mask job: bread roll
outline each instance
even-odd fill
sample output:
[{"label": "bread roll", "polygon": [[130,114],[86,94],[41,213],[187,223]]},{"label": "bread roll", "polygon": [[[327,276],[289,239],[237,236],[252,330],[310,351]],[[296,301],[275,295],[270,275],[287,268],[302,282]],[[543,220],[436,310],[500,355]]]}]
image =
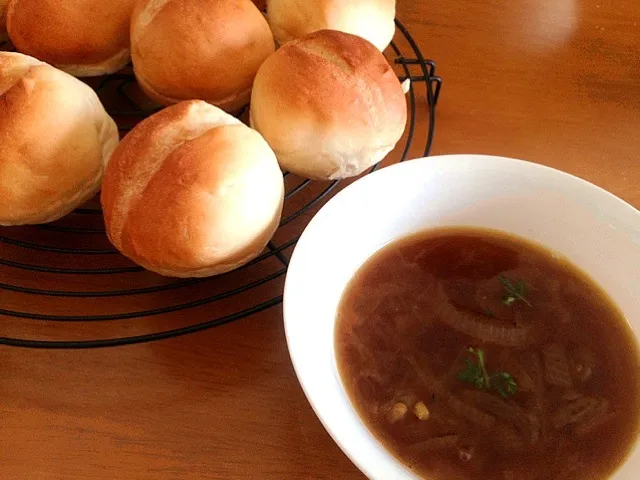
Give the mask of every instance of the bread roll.
[{"label": "bread roll", "polygon": [[250,117],[252,126],[260,132],[274,150],[282,168],[304,177],[314,179],[335,179],[355,176],[384,158],[400,139],[406,124],[407,106],[400,82],[385,58],[372,44],[358,36],[336,31],[324,30],[286,44],[266,60],[257,74],[252,95]]},{"label": "bread roll", "polygon": [[183,277],[204,277],[232,270],[255,258],[264,248],[277,229],[282,211],[284,191],[283,179],[273,152],[259,134],[221,110],[202,101],[187,101],[167,108],[140,123],[123,140],[113,156],[107,170],[101,196],[107,233],[111,241],[122,253],[149,270],[168,276]]},{"label": "bread roll", "polygon": [[382,51],[390,44],[395,32],[395,0],[268,0],[267,17],[275,38],[280,45],[292,40],[300,38],[310,33],[325,29],[337,30],[357,35],[367,39]]},{"label": "bread roll", "polygon": [[133,6],[134,0],[9,0],[7,14],[7,26],[9,35],[17,50],[51,64],[66,72],[79,77],[100,75],[116,72],[129,62],[129,21]]},{"label": "bread roll", "polygon": [[0,225],[13,225],[43,223],[60,218],[95,195],[100,185],[108,158],[118,143],[118,133],[116,125],[103,108],[96,94],[87,85],[71,76],[31,57],[16,53],[0,52]]},{"label": "bread roll", "polygon": [[0,43],[8,39],[6,28],[6,8],[7,0],[0,0]]},{"label": "bread roll", "polygon": [[161,104],[166,105],[189,99],[201,99],[228,111],[235,111],[248,103],[253,80],[260,65],[275,48],[273,38],[264,16],[250,0],[141,0],[136,6],[132,19],[131,28],[132,57],[136,76],[141,87],[153,99]]}]

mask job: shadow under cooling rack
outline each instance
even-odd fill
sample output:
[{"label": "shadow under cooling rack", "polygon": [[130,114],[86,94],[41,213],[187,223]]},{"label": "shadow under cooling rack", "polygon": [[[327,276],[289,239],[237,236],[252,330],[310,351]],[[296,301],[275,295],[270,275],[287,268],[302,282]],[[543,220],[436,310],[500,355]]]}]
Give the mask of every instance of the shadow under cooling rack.
[{"label": "shadow under cooling rack", "polygon": [[[290,256],[301,232],[315,212],[330,198],[353,180],[327,182],[309,181],[285,173],[286,198],[280,227],[264,252],[250,263],[232,272],[208,279],[169,279],[146,271],[119,254],[106,238],[99,202],[95,199],[64,218],[51,224],[25,227],[0,227],[0,344],[36,348],[93,348],[126,345],[164,339],[200,331],[241,319],[278,305],[282,300],[282,289]],[[416,156],[428,156],[434,139],[435,109],[442,84],[434,62],[425,58],[406,27],[396,19],[397,36],[385,54],[401,80],[410,79],[408,125],[402,140],[388,157],[363,175],[389,164],[405,161],[413,151]],[[115,118],[122,135],[159,108],[140,92],[130,66],[116,74],[85,81],[97,91],[108,112]],[[11,44],[0,44],[0,50],[11,50]],[[237,116],[246,121],[246,111],[240,111]]]}]

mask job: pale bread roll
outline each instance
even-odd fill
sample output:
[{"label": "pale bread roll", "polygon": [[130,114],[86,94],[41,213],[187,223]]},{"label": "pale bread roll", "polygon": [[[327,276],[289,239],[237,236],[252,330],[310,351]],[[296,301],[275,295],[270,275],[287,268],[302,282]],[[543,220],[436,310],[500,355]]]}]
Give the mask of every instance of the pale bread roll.
[{"label": "pale bread roll", "polygon": [[115,72],[127,64],[129,60],[129,21],[135,0],[9,0],[7,14],[7,27],[9,35],[17,50],[46,62],[66,72],[79,77],[103,75]]},{"label": "pale bread roll", "polygon": [[282,168],[304,177],[314,179],[336,179],[354,176],[381,160],[391,151],[403,134],[407,116],[407,106],[400,82],[385,58],[372,44],[360,37],[336,31],[324,30],[286,44],[266,60],[257,74],[252,95],[250,117],[252,126],[263,135],[275,152]]},{"label": "pale bread roll", "polygon": [[274,154],[259,134],[216,107],[201,101],[187,101],[167,108],[141,122],[123,140],[113,155],[105,176],[101,197],[107,233],[111,241],[123,254],[147,269],[166,276],[183,277],[204,277],[232,270],[254,259],[264,248],[278,227],[283,204],[284,182]]},{"label": "pale bread roll", "polygon": [[107,161],[118,142],[118,133],[116,125],[103,108],[94,91],[81,81],[36,59],[18,53],[0,52],[0,225],[14,225],[44,223],[58,219],[94,196],[99,188]]},{"label": "pale bread roll", "polygon": [[7,0],[0,0],[0,42],[4,41],[8,39],[6,28],[6,12]]},{"label": "pale bread roll", "polygon": [[325,29],[337,30],[363,37],[375,45],[381,52],[390,44],[395,32],[395,12],[396,0],[267,0],[267,18],[277,43],[281,45],[289,41],[300,38],[310,33]]},{"label": "pale bread roll", "polygon": [[167,105],[190,99],[201,99],[230,112],[238,110],[248,102],[253,80],[260,65],[275,48],[273,37],[264,16],[250,0],[143,0],[137,3],[132,17],[131,28],[132,59],[136,76],[140,85],[149,96],[160,104]]}]

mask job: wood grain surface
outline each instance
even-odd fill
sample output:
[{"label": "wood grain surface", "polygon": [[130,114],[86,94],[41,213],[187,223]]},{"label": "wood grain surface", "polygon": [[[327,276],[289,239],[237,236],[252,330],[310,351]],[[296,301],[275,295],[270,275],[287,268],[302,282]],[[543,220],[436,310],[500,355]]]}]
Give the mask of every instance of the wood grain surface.
[{"label": "wood grain surface", "polygon": [[[243,320],[203,332],[166,341],[108,349],[73,351],[49,351],[0,347],[0,478],[14,480],[71,479],[75,480],[226,479],[237,480],[360,479],[364,478],[337,448],[314,415],[298,385],[286,347],[280,306],[276,306]],[[602,186],[640,208],[640,1],[608,2],[601,0],[477,0],[441,1],[399,0],[398,16],[415,37],[426,56],[434,59],[444,80],[433,153],[485,153],[523,158],[559,168]],[[0,289],[0,308],[75,315],[113,312],[114,308],[146,310],[180,302],[183,291],[96,301],[87,313],[81,299],[32,296],[28,306],[15,292]],[[51,276],[0,266],[0,279],[6,283],[73,290],[92,289],[127,287],[128,280],[77,275]],[[250,306],[255,296],[266,299],[281,292],[282,276],[250,295],[236,295],[219,304],[156,316],[154,327],[170,328],[203,320]],[[0,316],[3,333],[42,338],[54,337],[59,324]],[[68,268],[71,257],[20,252],[17,246],[0,242],[0,256]],[[110,336],[114,322],[65,326],[67,335]],[[115,255],[96,255],[95,264],[121,262]],[[424,135],[426,108],[420,107],[418,133]],[[142,328],[120,323],[118,328],[134,335]],[[43,230],[36,240],[43,242],[57,233]],[[189,291],[206,296],[206,287],[195,285]],[[299,232],[307,218],[288,227]],[[245,273],[228,280],[242,285]],[[94,248],[109,248],[94,239]]]}]

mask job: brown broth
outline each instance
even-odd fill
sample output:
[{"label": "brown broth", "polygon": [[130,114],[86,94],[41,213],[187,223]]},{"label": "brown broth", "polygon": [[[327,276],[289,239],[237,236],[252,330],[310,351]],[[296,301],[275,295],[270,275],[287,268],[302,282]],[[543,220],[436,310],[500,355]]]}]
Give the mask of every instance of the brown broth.
[{"label": "brown broth", "polygon": [[[335,333],[336,353],[342,381],[359,415],[382,444],[411,469],[426,478],[438,480],[604,480],[623,462],[639,433],[640,381],[640,359],[635,338],[626,320],[605,293],[585,273],[541,247],[504,233],[472,228],[430,230],[393,243],[380,250],[359,269],[345,291],[339,309]],[[469,383],[469,369],[480,365],[477,355],[466,350],[469,346],[483,351],[490,386]],[[518,385],[513,396],[506,391],[506,381],[496,373],[507,372]],[[520,296],[508,293],[503,279],[507,278]],[[467,380],[458,378],[467,369]],[[526,288],[518,290],[520,279]]]}]

